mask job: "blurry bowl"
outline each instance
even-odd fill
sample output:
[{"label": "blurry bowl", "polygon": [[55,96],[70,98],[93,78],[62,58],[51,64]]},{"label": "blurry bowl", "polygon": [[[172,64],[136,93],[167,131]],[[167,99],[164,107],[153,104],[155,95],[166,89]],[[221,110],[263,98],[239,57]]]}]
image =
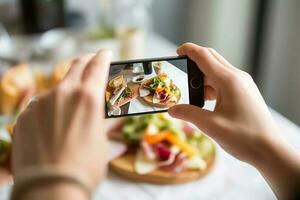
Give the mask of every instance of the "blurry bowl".
[{"label": "blurry bowl", "polygon": [[76,48],[76,42],[71,32],[63,29],[54,29],[48,31],[41,35],[40,39],[39,39],[37,44],[34,48],[34,55],[38,57],[47,57],[45,58],[52,57],[66,57],[72,54]]},{"label": "blurry bowl", "polygon": [[133,83],[141,83],[144,79],[145,81],[145,75],[140,75],[133,77],[132,80]]}]

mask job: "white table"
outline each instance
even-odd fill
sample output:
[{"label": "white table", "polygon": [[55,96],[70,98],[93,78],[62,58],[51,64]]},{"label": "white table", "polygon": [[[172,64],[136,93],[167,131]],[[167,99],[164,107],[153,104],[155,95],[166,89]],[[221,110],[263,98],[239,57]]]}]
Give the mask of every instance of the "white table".
[{"label": "white table", "polygon": [[[110,172],[95,194],[94,199],[98,200],[148,200],[152,199],[161,200],[165,200],[169,199],[176,200],[180,200],[184,199],[191,200],[197,199],[206,200],[230,200],[234,199],[257,200],[263,200],[276,199],[274,195],[260,174],[252,167],[245,163],[238,161],[218,147],[217,150],[217,159],[215,167],[209,175],[202,179],[188,184],[166,186],[132,182],[121,178]],[[147,38],[147,57],[164,56],[175,55],[176,46],[155,34]],[[298,149],[300,150],[300,128],[284,117],[275,111],[271,109],[272,114],[276,122],[282,128],[282,135]],[[11,186],[8,185],[0,188],[0,200],[7,200]],[[213,106],[212,101],[206,104],[207,109]]]}]

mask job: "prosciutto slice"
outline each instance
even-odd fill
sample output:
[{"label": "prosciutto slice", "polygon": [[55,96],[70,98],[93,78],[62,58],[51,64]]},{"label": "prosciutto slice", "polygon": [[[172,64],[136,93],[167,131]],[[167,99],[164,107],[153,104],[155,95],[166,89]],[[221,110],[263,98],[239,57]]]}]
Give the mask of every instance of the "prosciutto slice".
[{"label": "prosciutto slice", "polygon": [[170,165],[161,167],[161,169],[168,171],[169,172],[173,172],[171,173],[177,174],[181,172],[185,169],[185,163],[187,160],[187,155],[183,153],[178,153],[180,154],[177,154],[174,162]]}]

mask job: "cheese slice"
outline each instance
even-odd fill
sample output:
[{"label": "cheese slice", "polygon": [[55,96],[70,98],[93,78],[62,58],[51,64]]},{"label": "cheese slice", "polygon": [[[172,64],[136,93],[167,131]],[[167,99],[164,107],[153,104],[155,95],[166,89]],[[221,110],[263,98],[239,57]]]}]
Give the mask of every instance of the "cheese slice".
[{"label": "cheese slice", "polygon": [[141,97],[144,97],[150,95],[151,92],[147,89],[143,88],[140,88],[139,91]]},{"label": "cheese slice", "polygon": [[156,93],[153,95],[153,100],[151,101],[155,104],[160,102],[160,100],[157,94]]},{"label": "cheese slice", "polygon": [[141,175],[150,173],[154,171],[159,167],[157,161],[155,160],[151,160],[146,156],[145,152],[141,149],[139,149],[136,155],[134,164],[134,168],[136,172],[136,173],[141,174]]},{"label": "cheese slice", "polygon": [[186,161],[185,166],[189,169],[195,169],[202,170],[206,169],[207,165],[205,161],[199,156],[194,156],[190,158]]}]

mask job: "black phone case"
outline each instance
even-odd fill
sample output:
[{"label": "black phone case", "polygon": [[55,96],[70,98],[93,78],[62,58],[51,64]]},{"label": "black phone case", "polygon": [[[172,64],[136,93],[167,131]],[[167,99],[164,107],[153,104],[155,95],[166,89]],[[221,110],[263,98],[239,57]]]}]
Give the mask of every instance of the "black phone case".
[{"label": "black phone case", "polygon": [[[204,83],[203,74],[195,62],[190,59],[186,56],[174,56],[170,57],[164,57],[154,58],[140,59],[121,61],[112,62],[111,65],[115,65],[128,64],[144,62],[166,61],[182,59],[187,59],[187,72],[188,76],[189,96],[189,103],[196,106],[201,107],[203,107],[204,103]],[[108,118],[115,118],[128,116],[137,115],[142,115],[147,114],[158,113],[167,112],[167,109],[165,110],[154,111],[150,112],[145,112],[135,113],[116,115],[112,116],[108,116],[108,109],[105,102],[105,117]],[[198,84],[199,82],[199,87],[195,88],[191,87],[191,83],[196,79]]]}]

